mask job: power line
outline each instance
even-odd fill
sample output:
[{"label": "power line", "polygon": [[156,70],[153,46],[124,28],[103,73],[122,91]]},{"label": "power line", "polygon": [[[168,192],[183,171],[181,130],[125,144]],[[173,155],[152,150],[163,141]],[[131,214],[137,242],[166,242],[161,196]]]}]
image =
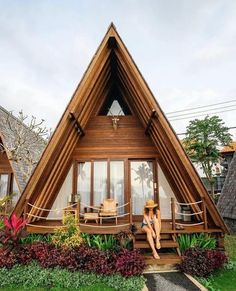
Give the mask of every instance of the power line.
[{"label": "power line", "polygon": [[233,111],[235,111],[236,109],[231,109],[229,110],[219,111],[206,114],[195,115],[181,118],[171,119],[171,118],[170,116],[169,121],[175,121],[187,119],[190,119],[203,116],[216,114],[228,112]]},{"label": "power line", "polygon": [[193,115],[200,113],[207,112],[215,110],[223,109],[228,108],[234,108],[235,110],[234,106],[235,108],[236,104],[232,105],[224,106],[217,108],[209,109],[196,112],[191,112],[183,114],[176,115],[168,117],[172,119],[173,118],[184,116],[192,115],[195,114]]},{"label": "power line", "polygon": [[201,106],[191,108],[175,111],[166,113],[166,115],[177,113],[188,111],[193,111],[191,110],[199,109],[203,108],[216,106],[219,105],[231,103],[236,102],[236,98],[235,100],[227,101],[213,104]]}]

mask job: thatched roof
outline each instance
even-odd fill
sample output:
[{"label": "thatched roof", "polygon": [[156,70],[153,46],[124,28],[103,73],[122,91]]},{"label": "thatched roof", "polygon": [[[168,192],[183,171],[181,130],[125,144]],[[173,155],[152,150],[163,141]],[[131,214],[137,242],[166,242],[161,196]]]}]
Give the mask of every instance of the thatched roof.
[{"label": "thatched roof", "polygon": [[236,154],[235,152],[232,160],[223,186],[221,195],[217,206],[221,214],[224,218],[236,219]]},{"label": "thatched roof", "polygon": [[[35,139],[35,132],[31,131],[25,124],[21,123],[19,119],[14,116],[9,112],[0,105],[0,138],[4,146],[4,147],[13,148],[15,141],[13,134],[14,130],[13,132],[6,121],[8,117],[9,124],[13,127],[20,123],[24,126],[21,126],[25,131],[27,138],[26,145],[31,155],[34,160],[39,160],[40,157],[46,145],[46,141],[40,138],[36,144],[31,145],[31,141]],[[8,152],[6,151],[10,164],[20,191],[22,193],[28,181],[28,178],[26,178],[23,172],[27,171],[28,167],[24,160],[16,161],[10,157]],[[32,175],[32,170],[31,173]]]}]

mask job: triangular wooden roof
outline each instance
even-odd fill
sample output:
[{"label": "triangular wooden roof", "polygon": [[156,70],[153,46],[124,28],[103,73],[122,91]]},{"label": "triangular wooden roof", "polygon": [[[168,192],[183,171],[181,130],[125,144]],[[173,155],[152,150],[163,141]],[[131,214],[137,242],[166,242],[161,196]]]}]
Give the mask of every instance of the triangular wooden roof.
[{"label": "triangular wooden roof", "polygon": [[221,214],[224,218],[235,219],[236,221],[236,153],[234,153],[234,155],[229,167],[228,171],[222,190],[217,206]]},{"label": "triangular wooden roof", "polygon": [[[62,177],[65,176],[71,161],[71,155],[81,135],[82,131],[78,129],[78,124],[84,129],[94,109],[110,89],[112,85],[111,77],[115,70],[116,78],[119,83],[119,89],[125,94],[128,105],[136,114],[140,120],[144,128],[146,128],[153,111],[157,112],[150,125],[149,134],[153,142],[158,149],[161,157],[160,162],[163,170],[167,176],[179,200],[183,202],[194,202],[199,200],[204,196],[206,200],[209,218],[218,226],[227,231],[225,224],[213,202],[204,187],[195,169],[185,153],[175,133],[156,100],[137,67],[112,23],[107,32],[74,93],[37,167],[15,209],[18,215],[22,214],[25,201],[27,199],[36,206],[46,208],[51,207],[50,202],[50,197],[57,194],[61,185]],[[74,129],[77,124],[77,130]]]},{"label": "triangular wooden roof", "polygon": [[[0,105],[0,138],[2,142],[5,147],[10,147],[14,146],[15,141],[15,137],[13,136],[14,132],[9,128],[9,124],[13,128],[18,124],[22,122],[16,117]],[[28,170],[28,166],[26,164],[24,160],[22,160],[19,162],[13,160],[8,156],[8,152],[6,151],[7,157],[11,166],[12,171],[15,177],[20,193],[24,190],[28,180],[23,174],[22,167],[26,171]],[[29,143],[28,148],[33,159],[38,159],[41,155],[45,147],[45,140],[39,138],[38,144],[34,144],[32,147]],[[29,140],[34,139],[35,133],[30,130],[25,124],[22,124],[22,128],[27,135]],[[8,120],[8,123],[5,122]]]}]

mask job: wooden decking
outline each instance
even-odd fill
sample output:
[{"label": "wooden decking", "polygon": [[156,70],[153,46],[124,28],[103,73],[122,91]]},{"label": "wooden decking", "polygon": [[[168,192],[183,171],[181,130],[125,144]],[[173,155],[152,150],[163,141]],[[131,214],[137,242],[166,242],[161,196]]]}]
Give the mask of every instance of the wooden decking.
[{"label": "wooden decking", "polygon": [[[100,224],[95,223],[91,222],[87,223],[81,222],[80,225],[81,232],[99,234],[115,234],[122,230],[128,230],[130,227],[128,221],[121,220],[123,221],[118,221],[117,225],[111,221]],[[201,232],[210,233],[222,233],[222,230],[219,228],[213,227],[209,227],[205,230],[203,225],[191,226],[186,226],[181,230],[176,229],[172,231],[172,225],[170,220],[163,220],[162,223],[161,234],[173,234],[196,233],[203,233]],[[62,226],[62,222],[59,220],[45,220],[43,221],[39,221],[31,223],[27,226],[27,231],[35,233],[53,233],[56,227]],[[137,233],[141,232],[141,222],[136,221],[132,223],[137,227]]]}]

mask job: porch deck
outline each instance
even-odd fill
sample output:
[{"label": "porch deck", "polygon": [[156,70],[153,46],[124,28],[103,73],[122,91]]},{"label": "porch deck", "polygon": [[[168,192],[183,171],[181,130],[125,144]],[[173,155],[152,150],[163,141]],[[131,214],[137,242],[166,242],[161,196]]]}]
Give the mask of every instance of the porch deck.
[{"label": "porch deck", "polygon": [[[89,233],[94,234],[114,234],[118,233],[123,230],[128,230],[130,227],[128,220],[119,220],[116,226],[113,221],[108,221],[101,224],[98,224],[94,222],[84,223],[82,220],[80,223],[80,228],[81,232]],[[220,234],[223,231],[219,228],[213,228],[209,226],[206,230],[203,225],[189,226],[185,226],[183,230],[178,229],[172,230],[172,220],[162,220],[162,224],[161,233],[164,234],[174,234],[197,233],[203,233],[201,232],[210,233],[216,233]],[[27,232],[32,233],[53,233],[57,227],[62,226],[62,220],[44,220],[42,221],[33,222],[27,225]],[[141,233],[141,221],[134,221],[133,223],[137,228],[137,233]],[[181,219],[175,222],[182,223]]]}]

